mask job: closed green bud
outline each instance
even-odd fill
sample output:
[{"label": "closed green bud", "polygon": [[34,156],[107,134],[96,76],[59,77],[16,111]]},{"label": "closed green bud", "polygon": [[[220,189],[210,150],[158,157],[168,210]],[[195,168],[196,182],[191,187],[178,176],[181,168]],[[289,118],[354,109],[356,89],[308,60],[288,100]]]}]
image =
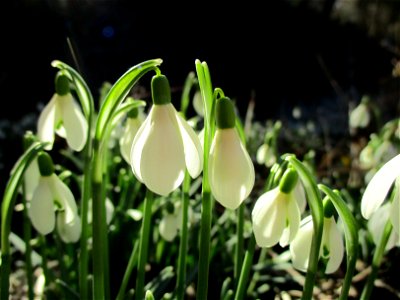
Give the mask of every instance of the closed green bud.
[{"label": "closed green bud", "polygon": [[286,170],[281,179],[279,185],[280,191],[286,194],[288,194],[294,189],[296,185],[298,180],[298,176],[297,172],[293,169],[290,168]]},{"label": "closed green bud", "polygon": [[69,81],[68,77],[64,74],[60,72],[58,72],[56,76],[55,83],[55,89],[57,94],[60,95],[65,95],[69,93],[70,91]]},{"label": "closed green bud", "polygon": [[223,129],[234,128],[235,126],[236,117],[233,104],[231,100],[227,97],[223,97],[225,98],[218,99],[216,103],[216,120],[217,126],[219,129]]},{"label": "closed green bud", "polygon": [[51,176],[54,172],[54,167],[52,159],[49,154],[45,152],[41,152],[38,156],[38,163],[41,176]]},{"label": "closed green bud", "polygon": [[155,75],[157,76],[153,76],[151,83],[151,87],[153,103],[156,105],[162,105],[171,103],[171,94],[169,82],[166,76],[162,75]]}]

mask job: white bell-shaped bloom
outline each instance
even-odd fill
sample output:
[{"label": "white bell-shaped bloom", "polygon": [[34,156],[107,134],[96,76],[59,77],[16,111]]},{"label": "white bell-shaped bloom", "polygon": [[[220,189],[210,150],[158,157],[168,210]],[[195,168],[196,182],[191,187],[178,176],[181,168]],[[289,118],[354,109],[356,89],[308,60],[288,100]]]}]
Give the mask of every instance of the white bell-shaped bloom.
[{"label": "white bell-shaped bloom", "polygon": [[220,204],[229,209],[236,209],[248,196],[252,190],[255,180],[255,173],[253,164],[247,151],[243,145],[235,128],[228,128],[224,129],[217,129],[210,149],[209,162],[208,168],[209,172],[209,178],[211,190],[214,197]]},{"label": "white bell-shaped bloom", "polygon": [[81,151],[85,144],[87,136],[87,129],[88,127],[87,122],[82,112],[70,93],[64,95],[60,95],[56,93],[45,107],[41,113],[38,122],[38,137],[40,141],[46,142],[50,142],[49,150],[53,147],[55,132],[66,139],[70,148],[76,151]]},{"label": "white bell-shaped bloom", "polygon": [[[397,209],[392,209],[392,204],[387,202],[381,206],[373,213],[371,217],[368,221],[368,229],[371,234],[373,241],[375,245],[379,245],[386,225],[392,212]],[[397,234],[393,229],[385,248],[386,252],[396,246],[398,246],[400,242],[398,232]],[[393,204],[394,206],[398,204]]]},{"label": "white bell-shaped bloom", "polygon": [[[376,173],[370,181],[366,188],[361,201],[361,212],[364,218],[369,219],[374,212],[380,207],[386,198],[388,193],[394,182],[400,175],[400,155],[397,155],[389,161],[382,166]],[[398,224],[393,224],[393,226],[398,233],[399,231]]]},{"label": "white bell-shaped bloom", "polygon": [[257,244],[261,247],[271,247],[275,245],[279,242],[282,247],[286,246],[293,240],[296,235],[300,225],[301,212],[305,210],[306,202],[304,191],[299,180],[297,181],[296,186],[288,193],[283,192],[279,186],[265,193],[259,197],[252,211],[252,216],[253,230]]},{"label": "white bell-shaped bloom", "polygon": [[349,119],[349,124],[350,128],[364,128],[369,125],[370,119],[370,113],[368,108],[367,101],[361,101],[359,105],[353,110],[351,111]]},{"label": "white bell-shaped bloom", "polygon": [[[328,274],[335,272],[339,267],[343,259],[344,253],[344,249],[342,233],[339,229],[333,216],[328,218],[324,217],[323,232],[321,246],[319,255],[325,260],[326,264],[325,273]],[[294,239],[290,245],[290,250],[293,266],[297,269],[306,272],[308,267],[310,251],[312,242],[313,230],[314,232],[312,217],[308,216],[301,221],[300,228]]]},{"label": "white bell-shaped bloom", "polygon": [[40,176],[39,183],[33,195],[30,205],[29,214],[32,224],[38,232],[45,235],[53,231],[55,226],[56,216],[56,207],[59,211],[57,214],[57,228],[61,238],[64,242],[76,242],[79,238],[81,233],[80,218],[78,214],[77,206],[73,195],[69,188],[53,173],[51,176]]},{"label": "white bell-shaped bloom", "polygon": [[270,167],[276,162],[277,158],[274,152],[274,149],[269,145],[264,143],[258,148],[256,157],[258,164],[263,165],[267,166],[265,167]]},{"label": "white bell-shaped bloom", "polygon": [[121,154],[125,161],[130,164],[131,163],[130,159],[130,155],[133,141],[139,129],[143,122],[145,117],[144,117],[143,113],[139,112],[137,116],[138,117],[127,117],[121,138],[120,138],[119,142]]},{"label": "white bell-shaped bloom", "polygon": [[[154,103],[148,116],[140,128],[134,139],[131,150],[131,163],[133,172],[137,179],[145,184],[147,188],[157,194],[165,196],[180,186],[184,178],[184,174],[186,167],[192,179],[196,177],[201,173],[203,165],[203,151],[199,140],[195,132],[177,112],[170,101],[170,96],[169,85],[165,77],[161,75],[153,77],[152,85],[153,91],[153,101]],[[168,89],[165,93],[161,93],[164,89]]]}]

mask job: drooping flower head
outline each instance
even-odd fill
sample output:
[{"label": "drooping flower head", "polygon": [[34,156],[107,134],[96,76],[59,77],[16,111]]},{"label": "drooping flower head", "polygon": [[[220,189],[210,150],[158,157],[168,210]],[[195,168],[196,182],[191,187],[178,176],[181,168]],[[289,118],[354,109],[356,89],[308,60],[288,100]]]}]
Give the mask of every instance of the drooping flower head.
[{"label": "drooping flower head", "polygon": [[364,128],[367,127],[370,122],[370,113],[368,105],[369,105],[370,100],[368,96],[364,96],[358,106],[351,111],[349,118],[349,123],[350,129],[360,128]]},{"label": "drooping flower head", "polygon": [[87,122],[74,98],[70,92],[69,81],[67,76],[59,72],[56,77],[56,92],[53,96],[48,104],[44,108],[39,117],[38,124],[38,136],[40,141],[51,143],[46,149],[50,151],[54,143],[55,133],[56,133],[63,138],[65,138],[70,148],[76,151],[81,151],[85,144],[87,136]]},{"label": "drooping flower head", "polygon": [[81,221],[78,212],[77,206],[73,195],[69,188],[54,174],[54,169],[52,159],[47,153],[43,152],[38,157],[38,162],[40,173],[39,183],[33,194],[32,199],[30,203],[29,214],[32,224],[37,231],[44,235],[48,234],[54,230],[56,221],[56,210],[57,212],[57,230],[62,240],[67,243],[71,242],[75,242],[80,238],[81,230]]},{"label": "drooping flower head", "polygon": [[252,212],[252,216],[253,230],[257,244],[261,247],[271,247],[279,242],[282,247],[286,246],[293,240],[297,233],[300,224],[301,212],[304,211],[306,203],[305,194],[300,182],[296,171],[292,169],[287,169],[284,174],[280,182],[279,186],[267,192],[260,196],[255,205]]},{"label": "drooping flower head", "polygon": [[[328,274],[335,272],[339,267],[343,259],[344,251],[343,239],[342,234],[337,225],[334,215],[334,207],[330,200],[326,198],[324,201],[324,215],[323,232],[321,246],[319,256],[322,259],[325,266],[325,273]],[[308,267],[311,246],[314,229],[312,217],[308,216],[301,221],[300,228],[294,239],[290,245],[290,250],[293,266],[297,269],[306,272]]]},{"label": "drooping flower head", "polygon": [[254,185],[255,177],[254,167],[250,157],[241,141],[238,133],[235,127],[236,118],[233,105],[229,98],[222,98],[217,100],[216,105],[216,122],[217,128],[211,145],[208,166],[211,191],[215,199],[223,206],[230,209],[236,209],[249,195]]},{"label": "drooping flower head", "polygon": [[180,186],[183,180],[186,167],[192,178],[196,177],[201,173],[203,165],[203,151],[199,140],[195,132],[181,116],[177,112],[171,102],[171,95],[169,83],[167,79],[164,75],[155,75],[152,80],[152,91],[153,105],[148,116],[139,129],[133,141],[131,151],[130,159],[133,172],[137,179],[145,184],[147,188],[156,193],[165,196]]}]

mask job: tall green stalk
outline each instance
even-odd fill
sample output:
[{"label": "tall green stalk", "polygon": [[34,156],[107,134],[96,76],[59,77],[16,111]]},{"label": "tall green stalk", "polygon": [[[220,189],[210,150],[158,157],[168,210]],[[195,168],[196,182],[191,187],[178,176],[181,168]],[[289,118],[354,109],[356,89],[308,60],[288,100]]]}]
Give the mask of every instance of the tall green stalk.
[{"label": "tall green stalk", "polygon": [[248,286],[247,282],[248,282],[250,272],[253,260],[254,253],[256,244],[254,235],[252,235],[249,242],[248,248],[245,254],[244,260],[239,279],[237,286],[235,297],[235,300],[239,300],[244,299],[244,295],[246,290]]},{"label": "tall green stalk", "polygon": [[148,250],[150,234],[150,229],[152,213],[153,193],[147,188],[144,204],[144,209],[142,223],[140,239],[139,245],[139,249],[138,268],[136,281],[135,298],[137,300],[142,300],[144,295],[145,271],[145,267],[147,262],[148,254]]}]

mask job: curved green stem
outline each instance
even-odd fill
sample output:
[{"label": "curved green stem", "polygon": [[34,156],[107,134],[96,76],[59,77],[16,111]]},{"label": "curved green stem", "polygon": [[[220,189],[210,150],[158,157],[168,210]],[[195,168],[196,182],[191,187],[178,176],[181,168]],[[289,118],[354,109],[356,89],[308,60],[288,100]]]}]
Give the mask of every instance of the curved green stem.
[{"label": "curved green stem", "polygon": [[392,227],[391,220],[388,220],[386,224],[380,241],[378,246],[375,251],[372,262],[371,271],[369,275],[366,283],[362,292],[360,299],[362,300],[366,300],[370,299],[371,295],[374,285],[375,280],[377,276],[385,250],[388,241],[392,231]]},{"label": "curved green stem", "polygon": [[190,181],[191,183],[190,175],[186,170],[182,191],[182,221],[180,237],[179,254],[178,260],[176,292],[177,298],[178,300],[182,300],[184,299],[186,283],[186,263],[188,240],[188,219],[189,199]]},{"label": "curved green stem", "polygon": [[144,203],[144,209],[142,222],[141,233],[139,248],[139,256],[137,276],[136,280],[135,299],[138,300],[142,300],[144,293],[145,271],[145,266],[147,261],[150,232],[150,229],[152,213],[153,193],[147,188],[146,197]]},{"label": "curved green stem", "polygon": [[219,97],[220,98],[224,98],[225,96],[225,95],[222,89],[220,88],[216,88],[214,89],[213,98],[216,99]]},{"label": "curved green stem", "polygon": [[11,224],[14,207],[19,188],[23,178],[24,173],[26,169],[39,152],[43,150],[47,143],[34,142],[20,158],[11,172],[11,176],[7,184],[3,197],[1,209],[1,255],[2,261],[1,265],[0,280],[1,281],[0,288],[0,299],[8,299],[9,291],[9,277],[11,266],[11,258],[9,237],[11,230]]},{"label": "curved green stem", "polygon": [[353,215],[347,206],[345,202],[338,191],[334,191],[330,190],[327,186],[320,184],[317,187],[329,197],[340,217],[343,222],[346,244],[347,264],[347,268],[341,291],[340,300],[346,300],[350,289],[358,255],[358,232],[357,223]]},{"label": "curved green stem", "polygon": [[292,155],[285,157],[285,158],[297,171],[305,189],[307,196],[308,203],[310,207],[314,226],[314,232],[310,251],[309,262],[302,297],[303,300],[312,299],[313,293],[313,289],[317,271],[318,269],[318,263],[320,250],[322,239],[324,216],[322,200],[316,183],[306,167]]}]

